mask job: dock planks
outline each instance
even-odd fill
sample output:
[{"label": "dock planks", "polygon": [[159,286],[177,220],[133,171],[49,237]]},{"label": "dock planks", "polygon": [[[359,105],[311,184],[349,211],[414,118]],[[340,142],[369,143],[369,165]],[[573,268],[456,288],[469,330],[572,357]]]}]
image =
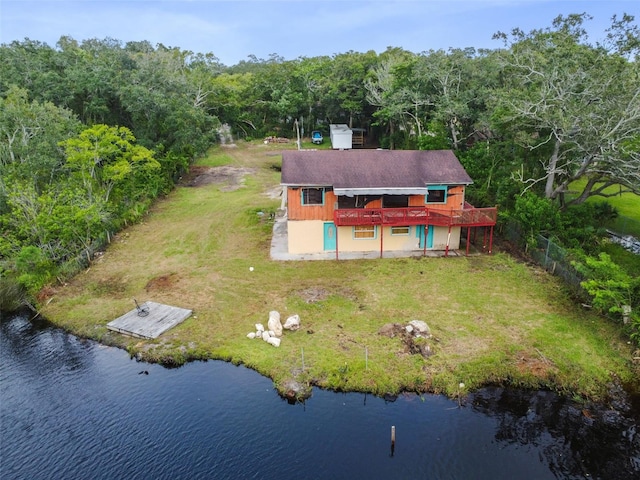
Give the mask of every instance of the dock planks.
[{"label": "dock planks", "polygon": [[143,309],[148,309],[148,314],[144,316],[138,315],[138,308],[134,309],[107,324],[107,328],[113,331],[140,338],[149,339],[155,339],[163,333],[181,323],[192,315],[192,310],[171,306],[149,301],[139,306]]}]

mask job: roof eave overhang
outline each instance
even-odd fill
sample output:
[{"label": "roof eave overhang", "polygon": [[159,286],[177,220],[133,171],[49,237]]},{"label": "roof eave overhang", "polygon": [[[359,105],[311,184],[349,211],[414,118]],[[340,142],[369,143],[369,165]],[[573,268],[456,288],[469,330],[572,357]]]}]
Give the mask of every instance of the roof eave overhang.
[{"label": "roof eave overhang", "polygon": [[334,187],[334,193],[339,196],[344,196],[353,197],[359,195],[426,195],[428,192],[428,188],[424,187],[382,187],[342,188]]}]

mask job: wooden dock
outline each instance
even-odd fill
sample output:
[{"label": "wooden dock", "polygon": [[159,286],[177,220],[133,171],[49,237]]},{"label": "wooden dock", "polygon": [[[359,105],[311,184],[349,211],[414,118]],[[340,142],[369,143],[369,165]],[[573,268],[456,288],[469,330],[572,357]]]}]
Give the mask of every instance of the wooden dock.
[{"label": "wooden dock", "polygon": [[140,338],[149,339],[153,339],[187,319],[192,314],[192,310],[161,304],[154,302],[148,301],[118,318],[108,323],[107,328],[113,331]]}]

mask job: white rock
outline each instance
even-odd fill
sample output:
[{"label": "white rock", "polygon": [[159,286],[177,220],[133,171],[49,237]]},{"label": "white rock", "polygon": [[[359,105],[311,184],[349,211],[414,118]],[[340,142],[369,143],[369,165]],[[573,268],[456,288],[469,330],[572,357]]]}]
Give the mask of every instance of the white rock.
[{"label": "white rock", "polygon": [[414,329],[413,326],[409,325],[408,324],[405,328],[405,329],[408,333],[412,333]]},{"label": "white rock", "polygon": [[262,338],[264,341],[268,341],[270,337],[271,338],[272,338],[269,334],[269,332],[268,331],[264,331],[262,334]]},{"label": "white rock", "polygon": [[249,332],[247,335],[248,338],[250,339],[254,339],[256,337],[256,333],[254,332]]},{"label": "white rock", "polygon": [[267,342],[275,347],[279,347],[281,342],[281,339],[276,337],[269,337],[269,338],[267,341]]},{"label": "white rock", "polygon": [[417,333],[421,334],[425,336],[430,336],[430,329],[426,322],[419,320],[411,320],[409,323]]},{"label": "white rock", "polygon": [[258,324],[255,324],[255,327],[257,331],[263,331],[265,330],[264,326],[260,323],[256,323]]},{"label": "white rock", "polygon": [[288,317],[283,326],[284,329],[290,330],[294,331],[299,329],[300,327],[300,318],[298,314]]},{"label": "white rock", "polygon": [[256,331],[255,334],[255,338],[260,338],[262,337],[262,333],[264,332],[260,331]]},{"label": "white rock", "polygon": [[271,311],[269,314],[268,327],[269,330],[274,332],[275,336],[278,337],[282,336],[283,328],[280,320],[280,316],[279,312],[275,311]]},{"label": "white rock", "polygon": [[268,333],[270,337],[275,337],[277,336],[273,330],[269,330]]}]

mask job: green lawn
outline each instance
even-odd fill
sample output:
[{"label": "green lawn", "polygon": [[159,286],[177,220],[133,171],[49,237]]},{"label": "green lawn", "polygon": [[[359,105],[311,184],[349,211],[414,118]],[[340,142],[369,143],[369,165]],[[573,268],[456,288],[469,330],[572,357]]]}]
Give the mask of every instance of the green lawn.
[{"label": "green lawn", "polygon": [[[631,347],[621,339],[619,327],[574,304],[557,279],[540,269],[519,262],[505,254],[468,257],[290,262],[274,262],[268,258],[272,226],[269,214],[279,208],[280,150],[296,146],[239,143],[236,148],[215,148],[198,168],[217,167],[210,183],[195,187],[179,186],[167,197],[158,201],[144,221],[118,234],[104,255],[42,302],[42,313],[58,325],[80,335],[125,348],[146,360],[177,364],[196,359],[221,359],[244,364],[271,378],[281,391],[288,380],[343,391],[363,391],[380,394],[404,391],[441,392],[456,396],[461,381],[467,391],[489,383],[551,389],[578,397],[601,398],[613,376],[630,383],[637,375],[630,362]],[[105,324],[133,308],[132,297],[194,309],[194,316],[154,341],[134,339],[107,331]],[[279,311],[284,319],[293,314],[301,315],[302,329],[285,333],[279,348],[246,337],[256,323],[267,323],[270,309]],[[411,319],[426,320],[434,337],[417,343],[428,343],[432,355],[417,354],[400,334],[391,338],[378,333],[383,326],[395,323],[405,326]]]},{"label": "green lawn", "polygon": [[[589,202],[599,202],[606,201],[616,209],[620,217],[611,223],[610,228],[621,233],[634,235],[635,237],[640,238],[640,196],[629,192],[619,194],[620,188],[616,186],[612,186],[604,191],[608,194],[617,194],[611,197],[605,197],[595,196],[588,199]],[[572,188],[579,191],[584,184],[586,184],[586,180],[573,183]]]}]

